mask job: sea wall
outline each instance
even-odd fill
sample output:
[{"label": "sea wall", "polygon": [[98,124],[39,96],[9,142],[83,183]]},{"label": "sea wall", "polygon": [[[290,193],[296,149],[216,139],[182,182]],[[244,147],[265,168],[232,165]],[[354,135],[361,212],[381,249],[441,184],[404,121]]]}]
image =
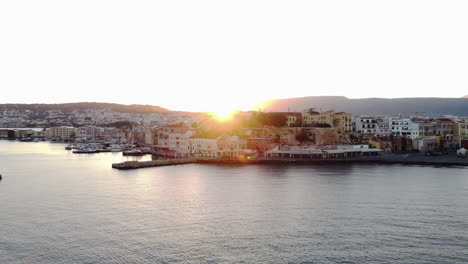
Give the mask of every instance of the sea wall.
[{"label": "sea wall", "polygon": [[134,169],[150,167],[167,166],[172,165],[176,165],[194,163],[198,161],[195,159],[171,159],[169,160],[163,160],[141,161],[129,161],[120,163],[116,163],[112,164],[112,168],[126,170],[130,169]]}]

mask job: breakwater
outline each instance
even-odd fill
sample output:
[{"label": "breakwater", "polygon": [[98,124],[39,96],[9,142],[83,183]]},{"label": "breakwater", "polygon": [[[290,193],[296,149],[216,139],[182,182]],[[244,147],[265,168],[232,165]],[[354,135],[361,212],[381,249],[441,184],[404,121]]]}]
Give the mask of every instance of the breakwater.
[{"label": "breakwater", "polygon": [[143,168],[152,167],[166,166],[173,165],[177,165],[193,163],[197,162],[197,159],[188,158],[186,159],[179,159],[163,160],[141,161],[128,161],[120,163],[116,163],[112,164],[112,168],[124,170]]},{"label": "breakwater", "polygon": [[396,164],[419,165],[453,166],[468,166],[468,158],[458,157],[454,155],[434,156],[426,156],[419,154],[396,154],[390,153],[382,156],[366,157],[343,158],[329,159],[300,159],[278,158],[261,158],[253,160],[226,159],[208,158],[192,158],[180,159],[160,160],[137,162],[139,161],[131,161],[113,164],[112,167],[118,169],[135,169],[140,168],[164,166],[184,164],[194,163],[211,164],[280,164],[325,164],[362,163],[385,164]]}]

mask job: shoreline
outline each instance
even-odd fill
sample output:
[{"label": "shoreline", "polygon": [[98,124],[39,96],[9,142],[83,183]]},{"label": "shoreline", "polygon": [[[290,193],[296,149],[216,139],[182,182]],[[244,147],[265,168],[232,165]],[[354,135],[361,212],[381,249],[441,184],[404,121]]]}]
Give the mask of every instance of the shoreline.
[{"label": "shoreline", "polygon": [[339,159],[297,159],[275,158],[260,158],[253,160],[225,159],[194,158],[184,159],[172,159],[164,160],[142,161],[140,162],[136,161],[117,163],[112,164],[112,168],[125,170],[152,167],[176,165],[197,163],[200,164],[225,165],[244,165],[267,164],[278,164],[319,165],[342,164],[383,164],[388,165],[393,164],[410,165],[433,166],[459,166],[468,167],[468,159],[466,158],[452,155],[436,156],[426,156],[418,154],[390,154],[374,157],[362,157]]},{"label": "shoreline", "polygon": [[342,164],[380,164],[389,165],[393,164],[408,165],[426,165],[433,166],[431,165],[440,166],[461,166],[468,167],[468,160],[463,161],[439,161],[409,160],[405,160],[363,159],[305,159],[284,159],[280,160],[274,159],[261,159],[257,160],[246,161],[226,160],[209,160],[199,161],[196,163],[207,164],[240,164],[287,164],[310,165],[319,165]]}]

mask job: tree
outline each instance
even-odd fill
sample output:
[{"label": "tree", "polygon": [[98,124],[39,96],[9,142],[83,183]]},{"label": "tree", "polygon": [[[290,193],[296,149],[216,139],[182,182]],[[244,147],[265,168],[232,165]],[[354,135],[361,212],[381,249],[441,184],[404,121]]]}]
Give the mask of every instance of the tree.
[{"label": "tree", "polygon": [[301,143],[306,142],[304,141],[309,141],[310,137],[306,129],[301,129],[299,133],[296,136],[296,140],[297,140]]}]

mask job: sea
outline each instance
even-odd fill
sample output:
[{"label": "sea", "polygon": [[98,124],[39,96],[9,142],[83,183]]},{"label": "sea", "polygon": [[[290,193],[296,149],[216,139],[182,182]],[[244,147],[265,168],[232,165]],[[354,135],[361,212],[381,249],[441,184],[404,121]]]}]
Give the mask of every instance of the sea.
[{"label": "sea", "polygon": [[45,142],[21,142],[0,140],[0,173],[4,177],[0,182],[0,264],[43,263],[277,263],[468,263],[468,168],[407,165],[350,164],[344,165],[225,165],[191,164],[123,171],[112,169],[110,164],[131,159],[151,159],[151,156],[137,157],[123,157],[121,153],[75,154],[65,149],[65,144]]}]

